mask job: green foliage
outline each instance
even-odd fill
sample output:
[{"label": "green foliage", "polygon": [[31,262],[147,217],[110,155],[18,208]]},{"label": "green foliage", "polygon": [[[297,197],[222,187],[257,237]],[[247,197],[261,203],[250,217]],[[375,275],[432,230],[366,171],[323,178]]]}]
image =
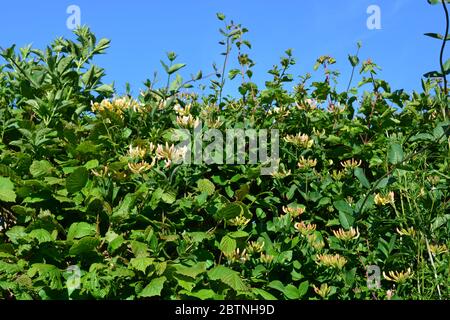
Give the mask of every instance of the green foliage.
[{"label": "green foliage", "polygon": [[[339,71],[333,69],[336,60],[328,56],[320,57],[313,68],[324,75],[323,81],[309,82],[311,75],[296,78],[289,71],[296,62],[290,49],[269,72],[269,79],[262,88],[251,82],[253,62],[246,51],[252,46],[244,37],[247,30],[218,13],[217,18],[226,25],[221,29],[224,62],[221,68],[215,66],[207,91],[201,71],[185,82],[177,72],[187,65],[175,62],[178,56],[170,51],[162,64],[167,75],[167,83],[158,89],[150,79],[138,98],[113,96],[115,87],[103,83],[104,70],[93,64],[93,58],[109,46],[109,40],[98,40],[86,27],[76,30],[76,41],[59,38],[42,51],[26,47],[17,52],[13,46],[1,52],[4,61],[0,72],[0,299],[291,299],[449,299],[450,227],[449,177],[450,168],[448,98],[439,84],[431,79],[423,80],[423,92],[406,93],[402,90],[392,90],[388,83],[377,76],[379,67],[371,60],[361,62],[357,53],[348,57],[352,70],[360,69],[360,80],[357,85],[343,92],[337,90]],[[278,173],[261,177],[261,164],[177,164],[177,150],[170,148],[174,129],[192,129],[198,120],[223,132],[228,128],[253,129],[278,129],[280,133],[280,159]],[[367,267],[376,264],[384,273],[380,288],[368,288]],[[240,81],[238,98],[222,96],[226,78]],[[67,286],[75,282],[69,267],[79,268],[79,287]],[[198,82],[204,93],[200,95],[191,88]]]}]

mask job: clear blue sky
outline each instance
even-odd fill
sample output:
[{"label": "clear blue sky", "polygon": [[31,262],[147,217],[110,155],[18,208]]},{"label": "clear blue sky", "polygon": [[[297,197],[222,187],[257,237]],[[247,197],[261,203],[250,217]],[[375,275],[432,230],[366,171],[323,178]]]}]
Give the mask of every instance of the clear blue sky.
[{"label": "clear blue sky", "polygon": [[[293,0],[166,0],[130,1],[80,0],[2,1],[0,6],[0,46],[7,47],[14,43],[21,46],[31,43],[36,47],[42,48],[57,36],[71,37],[71,31],[66,28],[67,7],[73,3],[81,8],[81,23],[89,25],[99,38],[106,37],[113,41],[107,54],[96,59],[96,63],[105,68],[107,73],[106,82],[115,81],[119,93],[124,91],[125,82],[131,82],[133,93],[137,93],[144,80],[152,77],[153,71],[161,71],[159,60],[165,57],[165,51],[176,51],[179,55],[179,61],[188,64],[181,75],[187,76],[201,69],[205,74],[210,72],[212,62],[221,62],[218,28],[223,25],[216,19],[215,12],[223,12],[227,17],[246,26],[250,31],[248,37],[253,46],[250,57],[256,62],[254,81],[261,86],[268,77],[266,71],[276,64],[286,48],[292,48],[298,63],[292,71],[296,77],[310,71],[317,57],[327,54],[337,58],[336,68],[342,72],[341,84],[344,88],[351,72],[347,57],[348,53],[354,53],[357,41],[362,40],[361,59],[371,58],[382,67],[380,76],[390,82],[393,89],[420,90],[421,74],[438,68],[440,42],[424,36],[425,31],[443,33],[444,17],[440,6],[429,6],[426,0],[338,0],[309,1]],[[370,30],[366,27],[367,9],[373,3],[381,8],[382,30]]]}]

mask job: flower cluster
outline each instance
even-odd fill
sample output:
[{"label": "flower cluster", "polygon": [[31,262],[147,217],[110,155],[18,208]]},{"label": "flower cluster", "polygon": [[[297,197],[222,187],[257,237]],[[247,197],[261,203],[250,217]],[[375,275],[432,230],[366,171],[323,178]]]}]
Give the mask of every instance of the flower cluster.
[{"label": "flower cluster", "polygon": [[100,103],[96,102],[91,104],[91,110],[94,112],[103,112],[107,110],[116,114],[122,117],[127,110],[131,110],[135,112],[144,112],[144,110],[138,102],[132,98],[125,96],[126,97],[115,98],[111,100],[107,99],[102,100]]},{"label": "flower cluster", "polygon": [[378,193],[375,195],[374,200],[375,204],[379,206],[383,206],[387,204],[395,202],[394,201],[394,192],[390,192],[386,195],[382,195]]},{"label": "flower cluster", "polygon": [[319,254],[317,255],[316,256],[316,262],[320,265],[327,267],[331,267],[339,269],[342,269],[347,262],[345,258],[338,254],[333,255],[329,254]]},{"label": "flower cluster", "polygon": [[287,135],[284,139],[286,142],[291,143],[298,147],[301,147],[307,149],[311,148],[313,146],[314,142],[307,134],[298,133],[297,135]]}]

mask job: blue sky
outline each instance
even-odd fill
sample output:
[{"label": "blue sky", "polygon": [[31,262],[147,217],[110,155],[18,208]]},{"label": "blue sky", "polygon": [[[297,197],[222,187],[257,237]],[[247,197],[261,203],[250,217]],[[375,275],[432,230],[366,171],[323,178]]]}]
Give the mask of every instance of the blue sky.
[{"label": "blue sky", "polygon": [[[125,82],[130,82],[133,93],[137,93],[144,80],[152,77],[154,71],[159,71],[162,76],[159,60],[164,58],[167,51],[175,51],[179,56],[178,60],[188,64],[181,74],[186,77],[201,69],[205,75],[211,71],[213,62],[221,63],[218,28],[222,26],[214,13],[221,12],[249,29],[248,38],[253,46],[250,56],[256,63],[254,70],[254,81],[261,86],[269,77],[266,72],[278,61],[286,49],[292,48],[298,64],[291,71],[297,77],[311,71],[316,58],[325,54],[333,56],[338,62],[336,67],[341,73],[341,89],[347,85],[351,69],[346,56],[355,52],[357,40],[361,40],[363,44],[360,54],[362,59],[370,58],[383,68],[379,76],[391,83],[393,89],[420,90],[421,74],[438,68],[440,42],[424,36],[425,32],[443,32],[444,16],[440,6],[429,6],[426,0],[338,0],[309,1],[297,0],[226,0],[147,0],[109,1],[103,0],[39,1],[24,0],[20,1],[2,1],[0,13],[0,46],[7,47],[14,43],[21,47],[30,43],[41,49],[57,36],[71,37],[71,32],[66,26],[67,15],[66,10],[69,5],[78,5],[81,10],[81,23],[90,26],[98,38],[106,37],[113,41],[106,55],[97,58],[95,62],[107,70],[106,82],[115,81],[118,92],[124,92]],[[369,30],[366,26],[368,5],[377,4],[381,9],[382,30]]]}]

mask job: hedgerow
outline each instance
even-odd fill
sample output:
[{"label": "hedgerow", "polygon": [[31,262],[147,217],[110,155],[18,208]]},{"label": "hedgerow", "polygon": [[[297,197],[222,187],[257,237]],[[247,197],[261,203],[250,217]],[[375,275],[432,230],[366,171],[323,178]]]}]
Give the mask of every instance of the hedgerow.
[{"label": "hedgerow", "polygon": [[[338,74],[333,57],[321,56],[313,69],[323,71],[325,79],[313,81],[309,74],[296,79],[291,73],[295,60],[290,49],[269,72],[269,79],[262,88],[252,82],[254,63],[248,54],[251,44],[245,39],[246,29],[217,15],[226,24],[222,31],[225,62],[208,77],[199,72],[186,82],[177,73],[186,64],[178,63],[176,53],[168,53],[163,66],[167,74],[167,84],[157,88],[157,82],[148,80],[138,97],[116,95],[114,86],[102,82],[106,71],[92,63],[96,55],[105,53],[110,41],[97,39],[87,26],[75,30],[76,40],[58,38],[43,51],[31,48],[1,50],[4,63],[0,68],[0,211],[2,224],[0,234],[0,299],[265,299],[450,299],[449,133],[449,103],[447,89],[441,82],[450,69],[449,62],[422,80],[422,92],[393,91],[388,83],[378,77],[379,67],[372,61],[349,55],[350,68],[360,72],[360,82],[339,93],[337,88]],[[279,168],[270,175],[261,175],[262,164],[235,164],[177,163],[186,151],[172,145],[174,129],[193,130],[199,123],[225,133],[226,129],[279,129]],[[225,96],[223,89],[228,80],[240,81],[238,97]],[[235,54],[237,68],[229,67]],[[444,48],[448,34],[440,37]]]}]

